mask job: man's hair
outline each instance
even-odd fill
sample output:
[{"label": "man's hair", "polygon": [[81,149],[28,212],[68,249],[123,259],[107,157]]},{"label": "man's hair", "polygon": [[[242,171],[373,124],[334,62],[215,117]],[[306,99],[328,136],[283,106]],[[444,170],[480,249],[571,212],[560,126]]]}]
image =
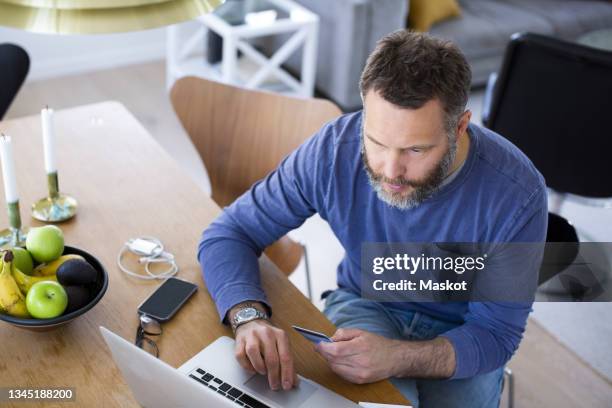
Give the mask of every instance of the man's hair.
[{"label": "man's hair", "polygon": [[445,112],[445,125],[448,133],[455,127],[460,116],[464,111],[467,103],[471,79],[471,70],[464,56],[457,46],[450,42],[436,38],[424,33],[412,32],[408,30],[398,30],[382,38],[368,59],[360,80],[362,98],[372,89],[388,102],[404,108],[417,109],[436,97],[440,101]]}]

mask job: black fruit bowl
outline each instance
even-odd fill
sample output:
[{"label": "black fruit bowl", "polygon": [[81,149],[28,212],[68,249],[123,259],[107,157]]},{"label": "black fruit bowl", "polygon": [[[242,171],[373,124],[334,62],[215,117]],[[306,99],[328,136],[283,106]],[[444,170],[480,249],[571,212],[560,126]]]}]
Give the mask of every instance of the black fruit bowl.
[{"label": "black fruit bowl", "polygon": [[98,273],[96,281],[90,286],[91,294],[91,299],[87,304],[80,308],[69,313],[50,319],[20,318],[0,313],[0,320],[10,323],[18,327],[34,331],[45,331],[54,329],[66,324],[84,314],[91,309],[99,302],[106,292],[108,285],[108,274],[98,259],[84,250],[69,246],[65,246],[63,255],[72,254],[76,254],[82,256]]}]

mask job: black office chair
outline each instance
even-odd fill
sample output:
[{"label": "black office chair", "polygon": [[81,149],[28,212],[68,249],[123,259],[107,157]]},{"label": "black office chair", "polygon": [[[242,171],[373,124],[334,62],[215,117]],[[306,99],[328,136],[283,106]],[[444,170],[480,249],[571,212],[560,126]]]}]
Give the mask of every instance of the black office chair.
[{"label": "black office chair", "polygon": [[[482,120],[484,125],[510,140],[526,154],[544,176],[550,189],[558,194],[557,205],[553,210],[558,212],[564,200],[571,194],[572,198],[607,198],[612,196],[612,183],[606,183],[603,176],[609,173],[609,154],[612,144],[609,133],[612,128],[612,117],[610,113],[612,89],[612,52],[597,49],[536,34],[518,33],[511,37],[500,72],[491,75],[485,94]],[[561,246],[546,248],[538,285],[544,284],[558,275],[574,262],[579,252],[578,234],[572,225],[561,216],[549,212],[548,242],[564,242]],[[513,406],[514,383],[511,370],[507,369],[505,379],[509,389],[509,407]]]},{"label": "black office chair", "polygon": [[482,119],[485,126],[508,138],[526,154],[545,177],[549,187],[564,197],[568,194],[591,198],[612,198],[612,183],[606,181],[610,168],[612,116],[612,52],[560,40],[542,35],[527,33],[514,34],[507,47],[501,71],[490,78],[486,93]]},{"label": "black office chair", "polygon": [[8,43],[0,44],[0,121],[4,117],[16,95],[25,80],[29,70],[30,64],[30,60],[26,51],[18,45]]},{"label": "black office chair", "polygon": [[[492,75],[486,90],[482,117],[484,125],[510,140],[526,154],[544,176],[550,190],[551,212],[560,213],[563,202],[569,198],[584,204],[610,206],[610,201],[592,200],[612,197],[612,183],[607,181],[612,143],[610,132],[612,128],[612,52],[532,33],[517,33],[510,38],[499,75]],[[602,270],[597,278],[601,281],[609,280],[606,272]],[[590,240],[585,232],[579,230],[584,240]]]}]

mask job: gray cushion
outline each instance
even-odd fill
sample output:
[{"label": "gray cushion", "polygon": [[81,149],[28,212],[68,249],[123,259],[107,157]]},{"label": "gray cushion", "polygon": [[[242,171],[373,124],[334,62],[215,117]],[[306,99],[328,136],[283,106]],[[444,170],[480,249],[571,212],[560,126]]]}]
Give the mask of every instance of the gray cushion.
[{"label": "gray cushion", "polygon": [[587,32],[599,29],[608,28],[612,28],[612,2],[607,1],[587,0],[507,0],[507,1],[524,10],[540,16],[548,21],[553,27],[555,36],[568,40],[575,40],[581,35]]},{"label": "gray cushion", "polygon": [[430,33],[437,36],[454,41],[462,50],[468,59],[496,55],[501,55],[511,35],[517,32],[528,31],[546,34],[553,34],[553,27],[545,18],[503,0],[460,0],[463,16],[435,24],[431,29]]}]

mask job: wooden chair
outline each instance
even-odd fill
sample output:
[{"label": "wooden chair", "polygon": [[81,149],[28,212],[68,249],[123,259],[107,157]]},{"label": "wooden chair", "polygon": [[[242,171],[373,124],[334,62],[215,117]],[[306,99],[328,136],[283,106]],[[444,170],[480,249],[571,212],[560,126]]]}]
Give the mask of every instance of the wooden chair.
[{"label": "wooden chair", "polygon": [[[245,89],[194,77],[185,77],[175,83],[171,91],[171,101],[178,117],[204,162],[210,178],[212,189],[212,198],[221,206],[227,206],[247,190],[257,181],[263,178],[277,167],[283,158],[293,151],[324,124],[341,114],[340,108],[328,101],[319,99],[302,99],[271,93]],[[308,296],[312,299],[311,285],[307,259],[306,247],[285,236],[266,249],[265,253],[287,276],[295,270],[303,255],[305,258]]]}]

